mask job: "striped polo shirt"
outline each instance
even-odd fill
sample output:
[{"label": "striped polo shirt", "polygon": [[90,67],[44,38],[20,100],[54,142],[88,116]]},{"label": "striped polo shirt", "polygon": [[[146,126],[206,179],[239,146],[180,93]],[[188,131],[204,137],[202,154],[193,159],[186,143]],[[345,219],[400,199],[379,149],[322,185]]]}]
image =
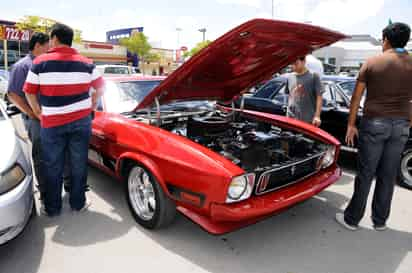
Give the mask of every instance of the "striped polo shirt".
[{"label": "striped polo shirt", "polygon": [[91,113],[92,101],[90,95],[90,91],[91,87],[95,89],[100,88],[104,83],[102,78],[91,60],[80,55],[75,49],[68,47],[58,47],[50,49],[48,53],[37,57],[33,62],[33,65],[27,76],[23,90],[27,93],[32,94],[39,94],[39,101],[42,110],[41,117],[41,123],[42,127],[47,128],[59,126],[81,119],[87,116]]}]

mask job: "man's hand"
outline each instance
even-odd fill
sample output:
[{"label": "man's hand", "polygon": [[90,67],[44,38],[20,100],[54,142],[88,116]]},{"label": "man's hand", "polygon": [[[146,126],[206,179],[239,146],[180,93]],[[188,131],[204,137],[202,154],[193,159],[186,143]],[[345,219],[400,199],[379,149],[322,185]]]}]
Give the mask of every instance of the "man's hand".
[{"label": "man's hand", "polygon": [[33,111],[33,112],[34,117],[32,118],[36,119],[41,120],[41,114],[42,114],[40,109],[36,111]]},{"label": "man's hand", "polygon": [[312,121],[312,124],[317,127],[320,127],[321,123],[321,121],[320,117],[316,116],[315,116]]},{"label": "man's hand", "polygon": [[91,97],[92,103],[92,111],[95,111],[97,108],[97,99],[95,93],[93,93]]},{"label": "man's hand", "polygon": [[348,146],[353,147],[354,145],[354,141],[355,137],[358,137],[358,128],[357,130],[356,126],[348,125],[347,130],[346,138],[345,140]]}]

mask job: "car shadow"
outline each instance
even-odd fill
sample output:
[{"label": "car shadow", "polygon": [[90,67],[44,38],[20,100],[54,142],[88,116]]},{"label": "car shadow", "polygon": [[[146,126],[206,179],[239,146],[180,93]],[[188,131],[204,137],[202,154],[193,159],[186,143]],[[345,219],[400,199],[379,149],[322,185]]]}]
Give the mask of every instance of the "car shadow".
[{"label": "car shadow", "polygon": [[348,200],[345,196],[328,190],[309,200],[283,213],[251,226],[222,236],[214,236],[202,231],[197,225],[180,216],[174,224],[167,229],[151,232],[138,227],[143,232],[158,244],[208,271],[213,273],[228,272],[248,273],[253,272],[304,272],[308,273],[331,272],[335,273],[362,272],[380,273],[395,272],[405,257],[412,249],[412,234],[404,231],[390,230],[379,232],[364,228],[356,232],[347,231],[334,222],[334,216]]}]

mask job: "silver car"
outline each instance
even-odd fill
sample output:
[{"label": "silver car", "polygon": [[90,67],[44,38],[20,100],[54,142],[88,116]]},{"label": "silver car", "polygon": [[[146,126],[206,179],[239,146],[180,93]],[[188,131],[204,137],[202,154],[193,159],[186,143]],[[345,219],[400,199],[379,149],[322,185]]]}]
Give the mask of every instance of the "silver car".
[{"label": "silver car", "polygon": [[0,99],[0,130],[1,134],[0,149],[0,245],[5,243],[19,235],[24,229],[30,219],[32,214],[35,213],[33,195],[33,187],[32,182],[33,178],[31,166],[23,150],[24,140],[17,135],[7,111],[6,104]]},{"label": "silver car", "polygon": [[8,74],[4,72],[2,73],[1,69],[0,71],[0,99],[4,99],[6,96],[7,89],[8,85]]}]

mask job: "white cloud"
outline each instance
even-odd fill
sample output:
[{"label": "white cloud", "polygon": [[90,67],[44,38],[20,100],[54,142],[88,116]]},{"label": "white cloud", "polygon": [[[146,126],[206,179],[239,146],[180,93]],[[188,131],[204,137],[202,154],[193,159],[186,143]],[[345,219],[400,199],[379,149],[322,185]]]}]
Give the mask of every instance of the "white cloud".
[{"label": "white cloud", "polygon": [[217,0],[218,3],[223,4],[231,4],[247,6],[252,7],[259,8],[263,5],[262,4],[261,0]]}]

